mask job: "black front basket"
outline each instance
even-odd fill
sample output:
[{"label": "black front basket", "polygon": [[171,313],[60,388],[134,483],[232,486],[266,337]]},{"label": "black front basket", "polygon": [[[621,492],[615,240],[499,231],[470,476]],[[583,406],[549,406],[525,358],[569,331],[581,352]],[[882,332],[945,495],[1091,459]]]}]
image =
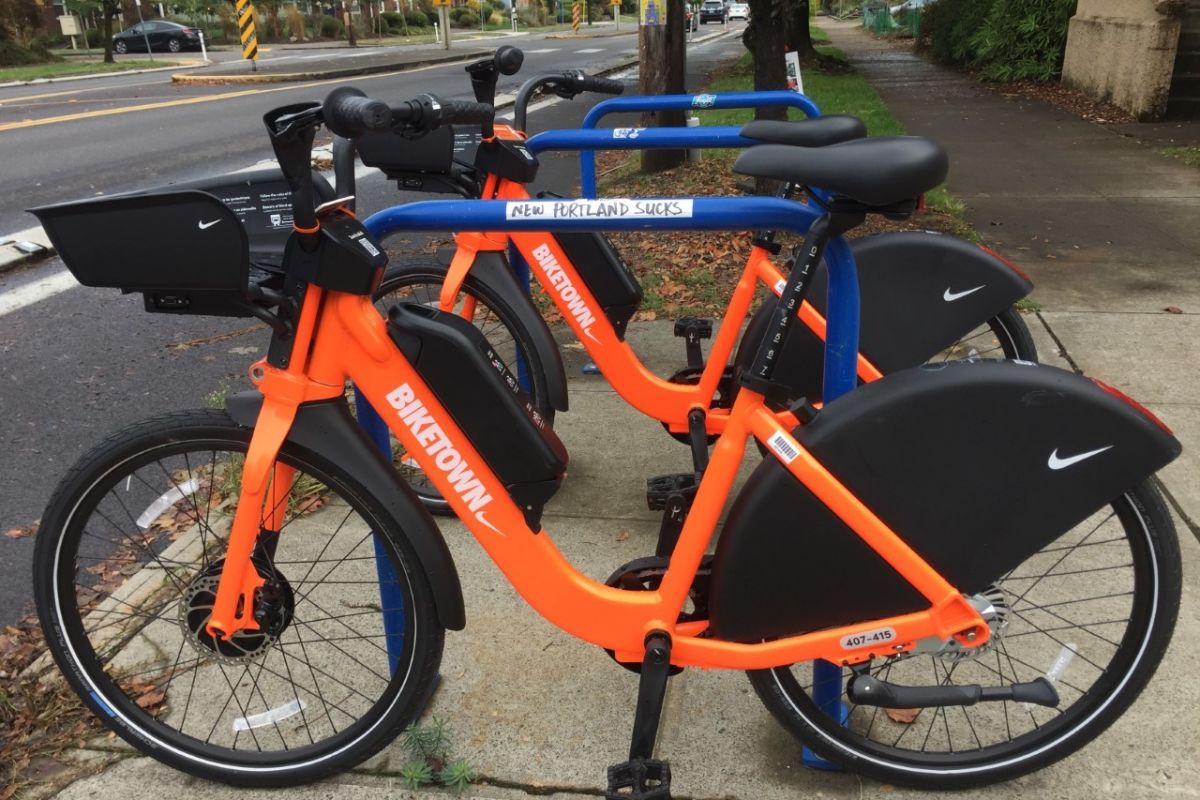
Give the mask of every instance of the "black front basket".
[{"label": "black front basket", "polygon": [[235,213],[212,194],[196,190],[180,190],[73,202],[32,209],[70,272],[85,286],[114,288],[145,293],[147,310],[230,316],[251,316],[244,306],[249,277],[249,252],[247,234]]}]

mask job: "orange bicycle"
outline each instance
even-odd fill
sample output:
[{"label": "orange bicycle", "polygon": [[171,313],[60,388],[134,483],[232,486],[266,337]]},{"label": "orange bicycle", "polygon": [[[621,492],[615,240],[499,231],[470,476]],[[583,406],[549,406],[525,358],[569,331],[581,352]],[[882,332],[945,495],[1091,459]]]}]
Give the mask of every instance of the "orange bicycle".
[{"label": "orange bicycle", "polygon": [[[1150,477],[1181,451],[1176,439],[1148,412],[1104,385],[1049,367],[1003,361],[972,361],[902,370],[839,397],[794,431],[767,404],[779,347],[786,342],[816,263],[828,257],[834,311],[855,301],[843,233],[874,212],[898,213],[945,175],[945,155],[925,139],[860,142],[848,156],[800,149],[743,154],[738,166],[753,173],[767,157],[785,180],[820,178],[835,196],[812,225],[796,204],[770,197],[422,202],[408,206],[408,227],[511,232],[735,227],[751,219],[807,233],[775,308],[776,329],[760,348],[709,457],[703,424],[693,430],[697,490],[671,552],[622,565],[604,584],[578,573],[555,547],[540,515],[563,475],[568,456],[476,328],[452,313],[401,303],[382,318],[371,301],[386,262],[376,243],[340,203],[313,209],[309,158],[315,129],[323,121],[347,133],[388,127],[414,133],[451,121],[487,119],[491,107],[421,98],[390,108],[342,88],[325,100],[275,109],[264,118],[292,193],[296,228],[285,253],[283,280],[250,280],[245,234],[231,211],[207,192],[183,191],[94,199],[35,210],[68,266],[82,283],[142,292],[150,312],[258,315],[274,328],[268,356],[250,369],[258,390],[230,398],[226,410],[162,416],[117,434],[86,455],[55,491],[38,533],[34,589],[49,648],[72,686],[103,722],[147,755],[196,775],[243,785],[283,785],[312,780],[362,761],[409,723],[430,693],[446,630],[464,628],[464,602],[453,562],[433,520],[352,420],[344,394],[354,381],[513,586],[547,620],[641,673],[629,758],[609,770],[608,796],[645,800],[669,797],[670,767],[652,756],[664,689],[671,672],[688,667],[748,670],[761,699],[787,727],[823,755],[888,782],[941,787],[987,783],[1035,770],[1080,748],[1123,712],[1149,680],[1169,640],[1180,598],[1180,560],[1174,530]],[[816,706],[798,664],[818,659],[836,664],[846,723]],[[734,498],[734,478],[750,438],[770,452]],[[913,725],[894,725],[880,709],[922,708]],[[714,552],[707,554],[723,508],[733,503]],[[830,343],[852,336],[831,312]],[[378,586],[382,561],[396,577]]]}]

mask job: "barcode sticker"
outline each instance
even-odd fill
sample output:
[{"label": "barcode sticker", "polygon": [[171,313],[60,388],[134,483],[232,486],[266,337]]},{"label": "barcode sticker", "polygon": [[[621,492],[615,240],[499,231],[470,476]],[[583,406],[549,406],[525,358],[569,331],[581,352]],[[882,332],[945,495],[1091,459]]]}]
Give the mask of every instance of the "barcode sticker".
[{"label": "barcode sticker", "polygon": [[768,439],[767,443],[771,450],[775,452],[784,463],[790,464],[799,454],[797,450],[787,439],[782,433],[777,432]]}]

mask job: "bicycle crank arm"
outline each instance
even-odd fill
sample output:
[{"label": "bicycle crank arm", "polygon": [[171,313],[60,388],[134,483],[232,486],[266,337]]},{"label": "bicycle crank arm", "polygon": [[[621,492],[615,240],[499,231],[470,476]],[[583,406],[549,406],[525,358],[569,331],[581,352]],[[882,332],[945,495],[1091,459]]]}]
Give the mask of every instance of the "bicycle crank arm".
[{"label": "bicycle crank arm", "polygon": [[1001,701],[1007,700],[1051,707],[1056,707],[1060,702],[1056,689],[1048,679],[1041,677],[1031,682],[1013,684],[1008,686],[984,687],[978,685],[911,687],[892,684],[868,675],[861,675],[853,678],[847,687],[847,696],[855,704],[888,708],[916,708],[950,706],[969,706],[980,702]]}]

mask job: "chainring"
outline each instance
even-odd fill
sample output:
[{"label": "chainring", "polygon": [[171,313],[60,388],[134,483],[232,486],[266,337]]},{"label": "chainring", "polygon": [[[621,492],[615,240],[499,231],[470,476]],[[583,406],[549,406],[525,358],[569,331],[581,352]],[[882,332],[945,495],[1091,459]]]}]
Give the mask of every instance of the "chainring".
[{"label": "chainring", "polygon": [[[660,556],[649,556],[632,560],[618,568],[604,583],[609,586],[630,591],[653,591],[658,589],[669,564],[669,558]],[[708,590],[711,573],[712,555],[708,554],[703,557],[689,593],[692,607],[679,613],[678,622],[689,622],[708,619]],[[619,665],[635,673],[641,673],[641,664],[617,661]],[[672,665],[668,674],[678,674],[684,668]],[[607,653],[616,661],[614,652],[606,649]]]}]

